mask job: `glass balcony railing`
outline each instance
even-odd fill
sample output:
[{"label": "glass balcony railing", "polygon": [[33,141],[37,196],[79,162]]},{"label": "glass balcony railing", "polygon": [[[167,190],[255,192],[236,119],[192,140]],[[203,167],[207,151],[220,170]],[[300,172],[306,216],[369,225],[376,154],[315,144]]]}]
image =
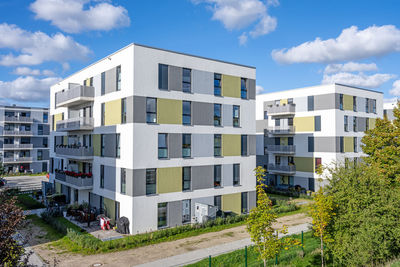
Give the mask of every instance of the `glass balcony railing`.
[{"label": "glass balcony railing", "polygon": [[93,151],[93,147],[81,146],[69,145],[65,146],[63,145],[59,145],[57,146],[56,147],[56,151],[55,151],[57,155],[64,156],[69,158],[82,159],[88,159],[92,158],[94,154]]},{"label": "glass balcony railing", "polygon": [[63,91],[57,92],[55,96],[56,107],[66,107],[74,105],[78,105],[88,101],[93,101],[94,99],[94,87],[90,86],[86,86],[78,84],[70,83],[67,89]]},{"label": "glass balcony railing", "polygon": [[270,172],[279,173],[288,174],[295,173],[296,171],[296,166],[294,165],[282,165],[272,164],[268,164],[268,171]]},{"label": "glass balcony railing", "polygon": [[93,130],[94,126],[94,119],[91,117],[80,117],[78,118],[73,118],[65,120],[57,121],[56,126],[56,131],[61,132],[71,131],[88,130]]},{"label": "glass balcony railing", "polygon": [[273,127],[268,127],[268,132],[269,132],[273,134],[294,134],[295,132],[295,127],[293,126],[271,126]]},{"label": "glass balcony railing", "polygon": [[295,104],[288,104],[284,105],[277,105],[267,106],[265,109],[266,112],[267,110],[268,115],[285,115],[294,114],[295,112],[296,107]]},{"label": "glass balcony railing", "polygon": [[267,145],[266,147],[266,151],[268,152],[277,153],[288,154],[292,154],[296,152],[296,147],[293,145]]},{"label": "glass balcony railing", "polygon": [[33,148],[33,144],[3,144],[3,149],[31,149]]}]

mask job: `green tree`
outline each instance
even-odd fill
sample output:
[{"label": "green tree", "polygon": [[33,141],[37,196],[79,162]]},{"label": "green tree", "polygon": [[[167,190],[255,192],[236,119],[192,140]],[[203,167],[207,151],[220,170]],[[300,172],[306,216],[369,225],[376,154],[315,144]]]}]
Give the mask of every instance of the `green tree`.
[{"label": "green tree", "polygon": [[293,245],[299,244],[299,242],[289,238],[279,239],[278,233],[287,233],[286,226],[279,230],[274,229],[272,224],[276,222],[277,217],[272,208],[272,203],[265,191],[266,184],[264,183],[265,169],[259,166],[255,169],[255,173],[257,180],[256,192],[257,194],[257,205],[251,210],[246,222],[247,224],[247,230],[251,237],[251,239],[259,253],[259,259],[263,261],[265,267],[267,260],[272,258],[282,250],[288,248]]}]

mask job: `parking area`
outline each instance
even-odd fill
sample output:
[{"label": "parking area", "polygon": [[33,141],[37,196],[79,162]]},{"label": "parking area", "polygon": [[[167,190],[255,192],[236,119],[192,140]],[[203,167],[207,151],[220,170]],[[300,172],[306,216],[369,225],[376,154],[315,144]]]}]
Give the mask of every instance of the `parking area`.
[{"label": "parking area", "polygon": [[36,189],[40,189],[42,181],[48,181],[47,177],[44,175],[42,176],[18,176],[4,177],[7,182],[6,187],[11,188],[18,188],[23,191]]}]

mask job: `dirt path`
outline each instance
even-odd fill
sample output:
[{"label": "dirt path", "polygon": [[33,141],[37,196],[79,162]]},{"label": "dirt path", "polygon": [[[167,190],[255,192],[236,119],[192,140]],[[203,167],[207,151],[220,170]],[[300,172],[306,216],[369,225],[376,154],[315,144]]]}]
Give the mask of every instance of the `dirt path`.
[{"label": "dirt path", "polygon": [[[124,251],[110,253],[85,256],[74,254],[66,253],[62,251],[50,250],[47,244],[43,243],[43,237],[40,241],[41,245],[33,245],[35,252],[48,262],[52,264],[56,258],[58,262],[57,266],[69,266],[73,267],[84,266],[93,266],[93,264],[100,263],[104,266],[132,266],[149,262],[199,249],[210,247],[247,238],[249,237],[244,225],[234,228],[223,230],[218,232],[208,233],[179,240],[152,245]],[[287,227],[306,223],[310,223],[312,219],[303,213],[278,218],[278,221],[274,227],[281,227],[284,223]],[[39,230],[33,228],[29,231],[34,231]]]}]

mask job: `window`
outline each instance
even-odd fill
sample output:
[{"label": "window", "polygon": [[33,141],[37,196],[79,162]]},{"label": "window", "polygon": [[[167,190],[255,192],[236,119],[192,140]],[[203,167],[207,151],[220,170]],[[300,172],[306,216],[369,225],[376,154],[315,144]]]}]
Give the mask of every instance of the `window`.
[{"label": "window", "polygon": [[219,134],[214,134],[214,156],[221,156],[221,148],[222,144],[221,135]]},{"label": "window", "polygon": [[240,184],[240,164],[233,164],[233,186],[241,185]]},{"label": "window", "polygon": [[189,199],[185,199],[187,200],[182,200],[182,223],[187,223],[191,221],[191,200]]},{"label": "window", "polygon": [[164,133],[159,133],[158,136],[158,158],[160,159],[164,158],[168,158],[168,134]]},{"label": "window", "polygon": [[220,195],[218,196],[214,196],[214,206],[217,207],[217,210],[221,210],[222,206],[221,205],[221,197]]},{"label": "window", "polygon": [[221,74],[219,74],[215,73],[214,76],[214,95],[217,96],[221,96]]},{"label": "window", "polygon": [[353,145],[353,147],[354,145],[353,150],[356,154],[358,151],[357,147],[358,147],[357,141],[357,137],[353,137],[354,140]]},{"label": "window", "polygon": [[365,101],[365,112],[368,113],[369,113],[369,98],[366,98]]},{"label": "window", "polygon": [[247,99],[247,86],[246,88],[247,79],[245,78],[241,78],[241,98],[243,99]]},{"label": "window", "polygon": [[158,228],[162,228],[167,226],[167,203],[165,202],[163,203],[158,203]]},{"label": "window", "polygon": [[[293,117],[289,118],[288,119],[288,126],[293,126]],[[316,117],[318,117],[317,115]],[[319,117],[320,117],[320,116],[319,115]]]},{"label": "window", "polygon": [[182,137],[182,157],[185,158],[190,158],[191,156],[191,134],[183,134]]},{"label": "window", "polygon": [[168,90],[168,65],[160,64],[159,65],[159,89],[162,90]]},{"label": "window", "polygon": [[292,137],[288,137],[288,145],[294,145],[294,138]]},{"label": "window", "polygon": [[240,127],[240,106],[233,105],[233,126],[236,127]]},{"label": "window", "polygon": [[42,143],[44,148],[47,148],[48,146],[48,138],[46,137],[44,137]]},{"label": "window", "polygon": [[105,138],[104,134],[101,134],[101,157],[104,157],[105,153]]},{"label": "window", "polygon": [[313,111],[314,109],[314,96],[308,96],[307,103],[308,101],[308,111]]},{"label": "window", "polygon": [[244,214],[248,213],[248,192],[242,192],[241,195],[241,210],[242,214]]},{"label": "window", "polygon": [[156,194],[156,169],[146,169],[146,195],[149,195]]},{"label": "window", "polygon": [[288,165],[291,166],[295,165],[294,158],[295,157],[289,156],[288,157]]},{"label": "window", "polygon": [[116,71],[116,91],[120,91],[121,89],[121,66],[117,66]]},{"label": "window", "polygon": [[339,94],[339,109],[342,110],[343,110],[343,94]]},{"label": "window", "polygon": [[214,104],[214,125],[217,126],[221,126],[221,104]]},{"label": "window", "polygon": [[182,191],[186,191],[191,190],[191,167],[183,167],[182,170]]},{"label": "window", "polygon": [[275,119],[275,126],[280,126],[280,119]]},{"label": "window", "polygon": [[157,103],[156,98],[147,98],[146,101],[146,122],[149,123],[156,123],[157,121]]},{"label": "window", "polygon": [[37,153],[37,160],[40,160],[38,161],[43,160],[43,151],[42,150],[38,150]]},{"label": "window", "polygon": [[275,146],[276,145],[280,145],[280,137],[274,137]]},{"label": "window", "polygon": [[344,131],[347,132],[349,131],[348,122],[348,117],[346,114],[344,117]]},{"label": "window", "polygon": [[281,165],[281,157],[279,156],[275,156],[275,164],[277,165]]},{"label": "window", "polygon": [[182,91],[185,92],[191,92],[191,69],[183,68],[182,73]]},{"label": "window", "polygon": [[353,131],[356,132],[357,132],[357,117],[354,116],[353,119]]},{"label": "window", "polygon": [[344,151],[344,137],[341,136],[339,139],[339,149],[340,153],[343,153]]},{"label": "window", "polygon": [[[321,131],[321,116],[315,116],[314,118],[314,122],[315,126],[314,124],[315,128],[314,126],[315,131]],[[292,120],[293,122],[293,119]]]},{"label": "window", "polygon": [[100,165],[100,188],[104,188],[104,165]]},{"label": "window", "polygon": [[314,152],[314,137],[310,136],[308,138],[308,152]]},{"label": "window", "polygon": [[104,95],[105,93],[105,72],[102,72],[101,75],[101,95]]},{"label": "window", "polygon": [[241,154],[242,156],[246,156],[248,155],[247,142],[247,137],[249,136],[245,135],[241,135]]},{"label": "window", "polygon": [[183,125],[191,125],[191,102],[189,101],[183,101],[182,104],[182,121]]},{"label": "window", "polygon": [[369,118],[365,118],[366,122],[366,130],[369,130]]},{"label": "window", "polygon": [[293,98],[288,98],[288,104],[293,104]]},{"label": "window", "polygon": [[43,125],[38,125],[38,135],[43,135]]},{"label": "window", "polygon": [[315,158],[315,172],[317,172],[319,167],[320,167],[322,163],[322,159],[320,158]]},{"label": "window", "polygon": [[121,194],[126,194],[126,170],[125,168],[121,168],[121,175],[120,184],[121,182],[120,190]]},{"label": "window", "polygon": [[101,124],[102,126],[105,125],[105,103],[101,103]]},{"label": "window", "polygon": [[311,191],[315,191],[315,179],[313,178],[308,178],[308,189]]},{"label": "window", "polygon": [[267,111],[264,111],[264,120],[268,120],[268,116]]},{"label": "window", "polygon": [[116,158],[120,158],[120,134],[118,134],[120,133],[116,134]]},{"label": "window", "polygon": [[43,123],[48,123],[48,113],[46,112],[44,113],[43,114]]},{"label": "window", "polygon": [[221,177],[222,169],[222,165],[214,165],[214,188],[222,187],[221,186]]},{"label": "window", "polygon": [[121,123],[124,124],[127,122],[127,112],[126,107],[127,109],[126,104],[126,98],[122,98],[121,101]]},{"label": "window", "polygon": [[372,111],[375,115],[376,113],[376,101],[374,98],[372,101]]},{"label": "window", "polygon": [[353,111],[356,112],[357,112],[357,97],[355,96],[353,96]]}]

